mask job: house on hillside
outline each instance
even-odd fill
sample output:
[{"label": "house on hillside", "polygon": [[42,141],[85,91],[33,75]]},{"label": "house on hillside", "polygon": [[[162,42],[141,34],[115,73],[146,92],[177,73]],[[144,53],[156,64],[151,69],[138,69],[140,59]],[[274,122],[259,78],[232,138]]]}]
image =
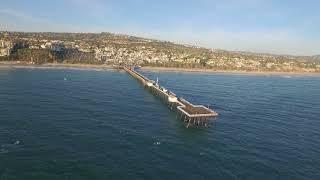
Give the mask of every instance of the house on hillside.
[{"label": "house on hillside", "polygon": [[12,41],[10,41],[0,40],[0,56],[9,56],[14,45]]}]

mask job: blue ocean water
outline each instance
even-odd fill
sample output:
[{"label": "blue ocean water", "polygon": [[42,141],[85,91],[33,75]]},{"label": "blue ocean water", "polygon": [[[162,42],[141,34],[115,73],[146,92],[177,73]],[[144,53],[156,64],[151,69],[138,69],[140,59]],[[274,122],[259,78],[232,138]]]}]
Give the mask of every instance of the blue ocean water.
[{"label": "blue ocean water", "polygon": [[145,179],[294,179],[320,179],[320,76],[241,75],[233,74],[141,71],[147,76],[153,79],[159,78],[160,83],[179,95],[194,103],[208,105],[216,110],[220,115],[210,128],[198,129],[187,129],[164,104],[145,89],[134,79],[126,73],[112,70],[48,69],[16,68],[0,68],[0,179]]}]

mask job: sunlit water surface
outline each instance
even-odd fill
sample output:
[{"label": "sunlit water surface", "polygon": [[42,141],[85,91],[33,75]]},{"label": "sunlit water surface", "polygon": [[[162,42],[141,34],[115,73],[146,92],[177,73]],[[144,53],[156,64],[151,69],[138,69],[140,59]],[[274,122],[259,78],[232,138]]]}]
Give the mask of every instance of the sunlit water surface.
[{"label": "sunlit water surface", "polygon": [[176,114],[172,112],[157,98],[144,89],[139,82],[124,72],[108,70],[52,69],[10,68],[0,68],[0,179],[150,179],[299,179],[320,179],[320,76],[296,76],[247,75],[209,73],[150,72],[146,71],[141,72],[152,79],[159,77],[160,83],[177,94],[196,104],[203,104],[215,109],[220,115],[209,129],[186,129],[180,121],[176,119]]}]

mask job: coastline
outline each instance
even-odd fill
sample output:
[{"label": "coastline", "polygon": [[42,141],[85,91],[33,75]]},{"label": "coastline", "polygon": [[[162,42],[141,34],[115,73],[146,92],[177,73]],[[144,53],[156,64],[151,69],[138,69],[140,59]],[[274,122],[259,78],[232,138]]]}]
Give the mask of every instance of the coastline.
[{"label": "coastline", "polygon": [[31,64],[15,63],[1,62],[0,60],[0,68],[5,68],[9,67],[10,68],[27,68],[46,69],[80,69],[97,70],[112,69],[112,66],[110,65],[101,65],[83,64],[65,64],[59,63],[61,64],[55,63],[48,63],[39,65]]},{"label": "coastline", "polygon": [[209,69],[190,68],[185,68],[165,67],[153,67],[147,66],[145,67],[141,67],[142,70],[151,71],[159,71],[178,72],[195,72],[214,73],[220,73],[245,75],[297,75],[316,76],[320,76],[320,73],[314,72],[286,72],[266,71],[249,71],[229,70],[219,70]]},{"label": "coastline", "polygon": [[[246,75],[288,75],[288,76],[292,75],[315,76],[320,76],[320,73],[314,72],[285,72],[263,71],[249,71],[227,70],[221,70],[207,69],[191,68],[187,68],[165,67],[158,67],[144,66],[146,67],[141,67],[141,70],[151,71],[176,72],[187,72],[214,73],[218,73]],[[53,69],[66,69],[64,68],[71,69],[94,69],[98,70],[111,69],[113,68],[112,65],[105,65],[83,64],[75,64],[53,63],[48,63],[39,65],[23,63],[12,62],[4,61],[0,61],[0,68],[5,68],[9,67],[14,68],[37,68],[42,69],[40,68]]]}]

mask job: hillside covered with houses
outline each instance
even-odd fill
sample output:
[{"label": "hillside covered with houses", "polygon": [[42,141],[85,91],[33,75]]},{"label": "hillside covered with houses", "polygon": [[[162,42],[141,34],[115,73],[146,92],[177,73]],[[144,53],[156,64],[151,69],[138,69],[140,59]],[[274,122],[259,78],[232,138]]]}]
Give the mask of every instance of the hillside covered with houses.
[{"label": "hillside covered with houses", "polygon": [[119,64],[149,66],[166,67],[199,68],[218,70],[260,71],[291,72],[320,72],[320,60],[319,56],[298,56],[280,55],[264,54],[245,52],[238,52],[205,48],[179,44],[169,42],[108,33],[34,33],[12,32],[0,32],[0,61],[14,61],[29,64],[56,63],[102,64]]}]

